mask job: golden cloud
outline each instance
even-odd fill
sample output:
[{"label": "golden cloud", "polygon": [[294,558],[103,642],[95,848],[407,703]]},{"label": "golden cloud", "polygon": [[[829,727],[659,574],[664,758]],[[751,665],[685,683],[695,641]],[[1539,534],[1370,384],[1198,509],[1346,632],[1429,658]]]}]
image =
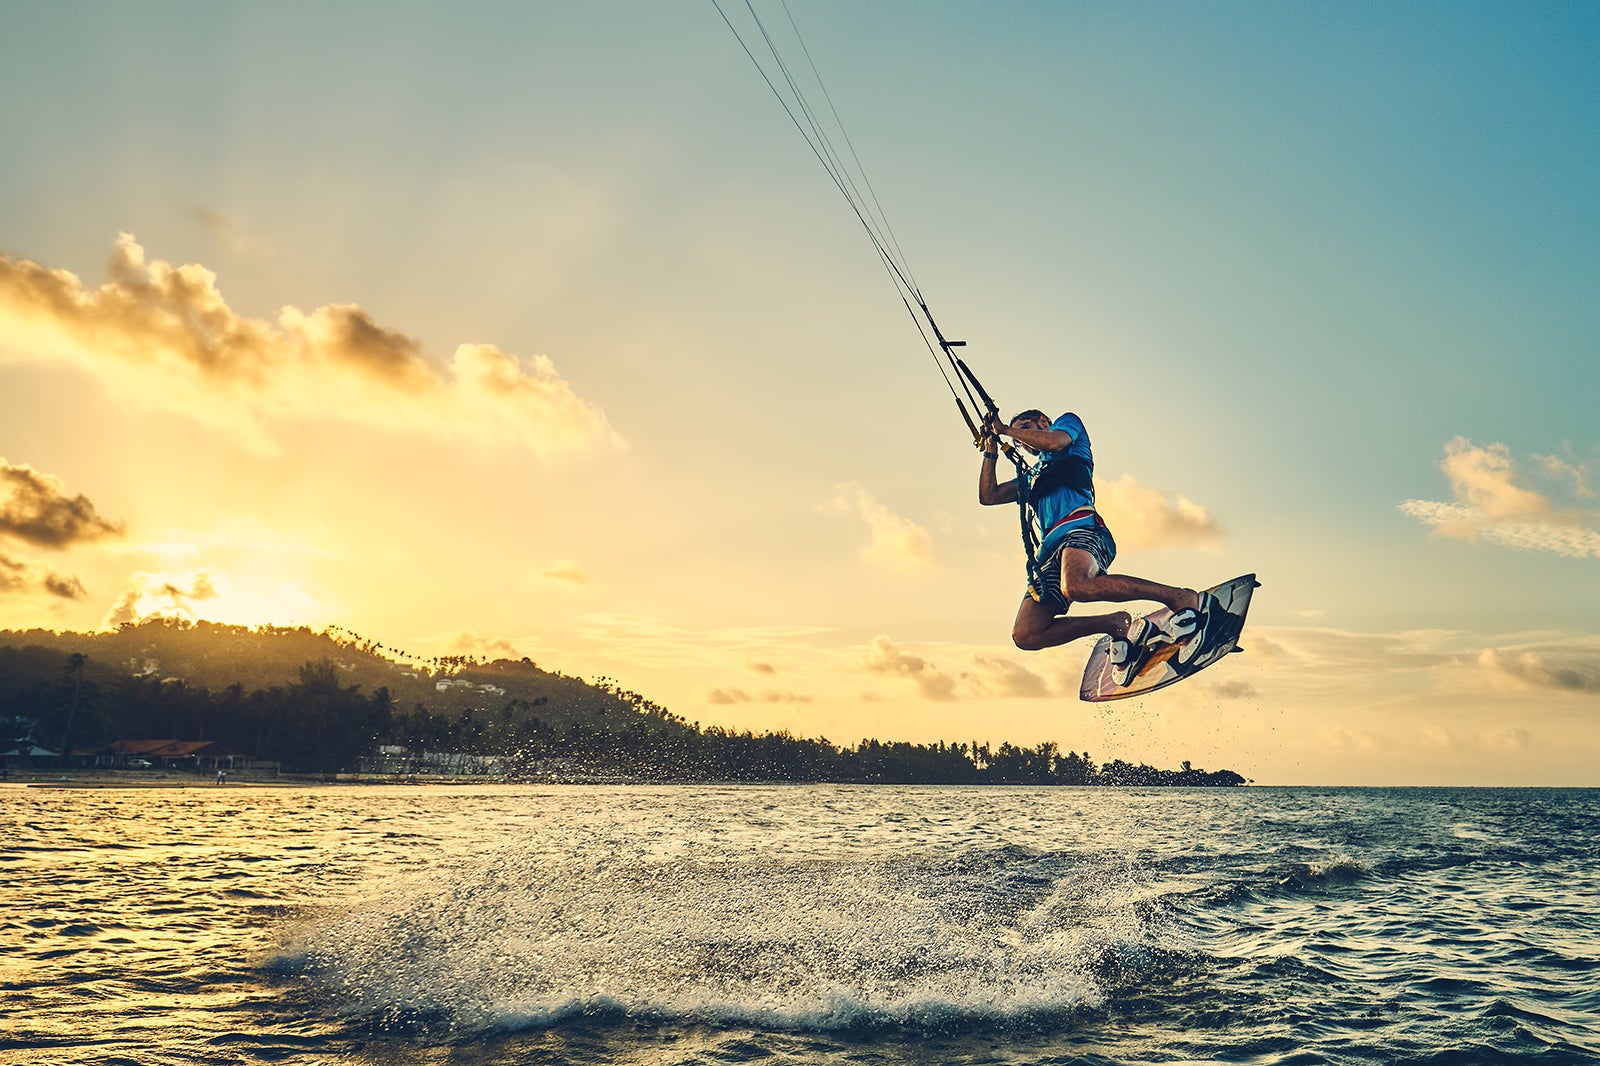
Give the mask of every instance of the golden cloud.
[{"label": "golden cloud", "polygon": [[1004,697],[1025,698],[1041,698],[1056,695],[1046,680],[1015,661],[998,656],[975,654],[972,660],[974,668],[972,678],[980,692]]},{"label": "golden cloud", "polygon": [[568,560],[563,560],[549,564],[540,570],[535,575],[539,580],[574,586],[586,586],[591,584],[591,579],[587,573],[578,563]]},{"label": "golden cloud", "polygon": [[[12,464],[0,457],[0,536],[31,545],[59,551],[76,545],[122,536],[124,525],[101,517],[85,495],[68,496],[61,480],[23,464]],[[0,553],[0,595],[43,593],[59,599],[83,599],[87,592],[78,577],[56,573],[27,560]]]},{"label": "golden cloud", "polygon": [[856,514],[867,524],[870,535],[869,542],[860,550],[861,558],[901,573],[911,573],[933,569],[935,562],[932,535],[921,526],[889,510],[862,487],[854,484],[841,484],[835,488],[834,510]]},{"label": "golden cloud", "polygon": [[1590,472],[1586,467],[1574,464],[1556,456],[1535,456],[1540,465],[1547,474],[1560,480],[1570,479],[1573,483],[1573,491],[1579,498],[1593,498],[1595,493],[1590,484],[1591,477]]},{"label": "golden cloud", "polygon": [[502,638],[492,638],[464,631],[457,633],[450,638],[446,646],[446,655],[458,655],[490,660],[504,659],[519,660],[524,656],[510,641]]},{"label": "golden cloud", "polygon": [[1600,693],[1600,649],[1581,646],[1559,646],[1487,648],[1465,659],[1496,687],[1519,689],[1538,689],[1590,694]]},{"label": "golden cloud", "polygon": [[1459,633],[1441,630],[1414,630],[1395,632],[1367,633],[1309,627],[1253,627],[1245,634],[1250,660],[1270,660],[1294,676],[1321,680],[1333,676],[1387,677],[1424,671],[1452,661],[1451,644],[1460,640]]},{"label": "golden cloud", "polygon": [[87,593],[78,578],[45,570],[26,560],[15,559],[0,552],[0,595],[42,593],[62,599],[83,599]]},{"label": "golden cloud", "polygon": [[1463,698],[1476,702],[1501,696],[1521,706],[1529,695],[1537,698],[1524,706],[1552,713],[1578,705],[1557,697],[1588,698],[1600,694],[1600,635],[1510,634],[1494,637],[1444,630],[1419,630],[1382,633],[1364,633],[1306,627],[1267,627],[1248,631],[1246,665],[1261,663],[1270,670],[1271,688],[1278,693],[1323,691],[1359,682],[1392,697],[1400,693],[1428,692],[1451,700]]},{"label": "golden cloud", "polygon": [[755,703],[780,704],[805,704],[813,702],[813,696],[787,691],[769,689],[754,693],[737,688],[714,687],[708,690],[706,697],[708,703],[715,705],[725,705]]},{"label": "golden cloud", "polygon": [[871,673],[911,680],[921,698],[942,702],[975,699],[1031,699],[1061,696],[1069,690],[1076,695],[1077,677],[1063,674],[1056,686],[1014,658],[964,646],[942,646],[937,650],[944,662],[940,663],[898,644],[886,635],[879,635],[858,655],[859,668]]},{"label": "golden cloud", "polygon": [[871,642],[863,661],[863,667],[870,672],[909,678],[914,682],[920,695],[930,700],[949,701],[955,698],[956,678],[938,669],[926,659],[901,649],[887,636],[879,635]]},{"label": "golden cloud", "polygon": [[1260,698],[1260,694],[1253,684],[1246,680],[1230,678],[1216,683],[1203,681],[1197,682],[1201,690],[1213,698],[1229,700],[1251,700]]},{"label": "golden cloud", "polygon": [[1457,500],[1484,518],[1491,520],[1516,519],[1539,519],[1551,514],[1551,503],[1542,495],[1515,484],[1516,466],[1506,445],[1495,442],[1483,448],[1476,447],[1466,438],[1457,436],[1446,447],[1446,455],[1440,464],[1450,481]]},{"label": "golden cloud", "polygon": [[[1575,507],[1558,507],[1548,495],[1519,484],[1519,470],[1507,446],[1498,442],[1480,448],[1464,437],[1456,437],[1445,446],[1446,454],[1440,465],[1450,480],[1454,501],[1405,500],[1398,506],[1401,512],[1432,527],[1438,535],[1475,542],[1482,540],[1521,550],[1546,551],[1574,558],[1600,557],[1600,531],[1595,514]],[[1548,474],[1572,480],[1576,496],[1589,496],[1585,471],[1556,458],[1542,457],[1539,464]]]},{"label": "golden cloud", "polygon": [[103,620],[102,628],[113,629],[153,617],[178,618],[194,622],[199,616],[199,605],[205,601],[214,600],[229,588],[230,584],[226,574],[212,567],[203,567],[181,573],[135,572],[130,580],[129,586]]},{"label": "golden cloud", "polygon": [[92,503],[83,495],[67,497],[63,483],[57,478],[22,464],[11,464],[0,457],[0,534],[38,546],[61,550],[74,544],[121,536],[124,531],[123,525],[103,518],[97,514]]},{"label": "golden cloud", "polygon": [[1171,496],[1142,485],[1129,474],[1118,479],[1100,483],[1096,489],[1096,505],[1121,546],[1139,548],[1184,547],[1214,547],[1220,543],[1220,530],[1204,507],[1180,495]]},{"label": "golden cloud", "polygon": [[227,306],[214,273],[202,266],[150,260],[132,235],[121,234],[109,266],[109,281],[92,290],[70,272],[0,255],[0,359],[74,362],[118,390],[118,397],[153,410],[178,412],[241,435],[259,449],[276,447],[268,425],[276,419],[352,420],[399,429],[415,428],[443,438],[524,448],[543,457],[595,446],[623,446],[600,409],[577,396],[544,355],[521,360],[491,345],[462,344],[440,368],[413,338],[379,324],[358,306],[334,304],[307,312],[285,306],[274,323],[243,317]]}]

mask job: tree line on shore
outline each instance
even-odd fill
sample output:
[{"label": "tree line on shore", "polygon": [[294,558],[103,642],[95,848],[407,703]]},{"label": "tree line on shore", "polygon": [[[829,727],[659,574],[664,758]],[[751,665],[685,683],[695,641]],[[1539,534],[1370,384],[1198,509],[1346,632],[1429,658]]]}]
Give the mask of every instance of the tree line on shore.
[{"label": "tree line on shore", "polygon": [[220,677],[222,651],[230,636],[260,637],[260,631],[216,626],[199,643],[204,656],[180,648],[195,627],[139,625],[135,644],[109,642],[94,650],[124,653],[121,664],[69,649],[69,640],[0,647],[0,742],[29,740],[54,750],[94,751],[117,739],[207,740],[252,758],[279,762],[285,770],[323,774],[350,770],[380,745],[416,752],[449,752],[494,756],[509,777],[536,776],[555,764],[581,774],[664,781],[808,781],[951,784],[1237,785],[1245,780],[1233,771],[1167,770],[1115,760],[1097,766],[1086,752],[1063,751],[1052,741],[1029,747],[973,741],[921,744],[864,739],[850,746],[788,733],[738,731],[690,722],[609,680],[593,683],[541,670],[528,660],[481,663],[458,657],[437,674],[423,674],[383,661],[367,646],[301,630],[281,630],[283,650],[305,650],[325,641],[329,656],[301,661],[289,680],[248,688],[240,680],[213,686],[146,668],[136,675],[124,668],[163,654],[191,666],[194,674]]}]

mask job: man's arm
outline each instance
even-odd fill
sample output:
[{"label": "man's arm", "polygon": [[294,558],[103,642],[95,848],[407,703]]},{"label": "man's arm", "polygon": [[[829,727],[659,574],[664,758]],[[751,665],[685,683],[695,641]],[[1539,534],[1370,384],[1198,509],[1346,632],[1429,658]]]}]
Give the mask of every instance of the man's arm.
[{"label": "man's arm", "polygon": [[999,446],[998,434],[1005,428],[995,415],[991,414],[985,419],[980,444],[983,457],[979,478],[978,491],[979,503],[985,506],[1016,502],[1018,498],[1018,486],[1016,478],[1002,483],[998,482],[996,473],[997,457]]},{"label": "man's arm", "polygon": [[1018,496],[1017,480],[1012,479],[1000,484],[997,480],[997,444],[993,436],[985,436],[983,443],[983,458],[979,477],[978,498],[981,505],[993,505],[1016,502]]},{"label": "man's arm", "polygon": [[1037,452],[1056,452],[1064,450],[1071,446],[1075,436],[1065,430],[1053,429],[1042,430],[1023,427],[1008,427],[1002,431],[1011,439]]}]

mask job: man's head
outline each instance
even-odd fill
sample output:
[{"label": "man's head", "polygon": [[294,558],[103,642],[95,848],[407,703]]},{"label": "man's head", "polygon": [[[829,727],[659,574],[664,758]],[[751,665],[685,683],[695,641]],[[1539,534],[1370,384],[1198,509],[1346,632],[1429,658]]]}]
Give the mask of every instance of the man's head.
[{"label": "man's head", "polygon": [[1010,428],[1037,429],[1048,430],[1051,425],[1051,419],[1043,412],[1036,409],[1030,409],[1017,414],[1009,422]]}]

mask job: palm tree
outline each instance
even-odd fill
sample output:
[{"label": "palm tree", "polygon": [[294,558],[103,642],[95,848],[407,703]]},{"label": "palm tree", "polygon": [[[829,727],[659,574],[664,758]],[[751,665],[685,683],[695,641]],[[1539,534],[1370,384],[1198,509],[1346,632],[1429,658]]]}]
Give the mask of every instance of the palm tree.
[{"label": "palm tree", "polygon": [[61,746],[62,755],[64,759],[69,755],[68,742],[73,724],[81,690],[83,670],[88,657],[81,653],[74,652],[68,658],[62,672],[74,675],[74,685],[73,696],[66,725],[62,735]]}]

